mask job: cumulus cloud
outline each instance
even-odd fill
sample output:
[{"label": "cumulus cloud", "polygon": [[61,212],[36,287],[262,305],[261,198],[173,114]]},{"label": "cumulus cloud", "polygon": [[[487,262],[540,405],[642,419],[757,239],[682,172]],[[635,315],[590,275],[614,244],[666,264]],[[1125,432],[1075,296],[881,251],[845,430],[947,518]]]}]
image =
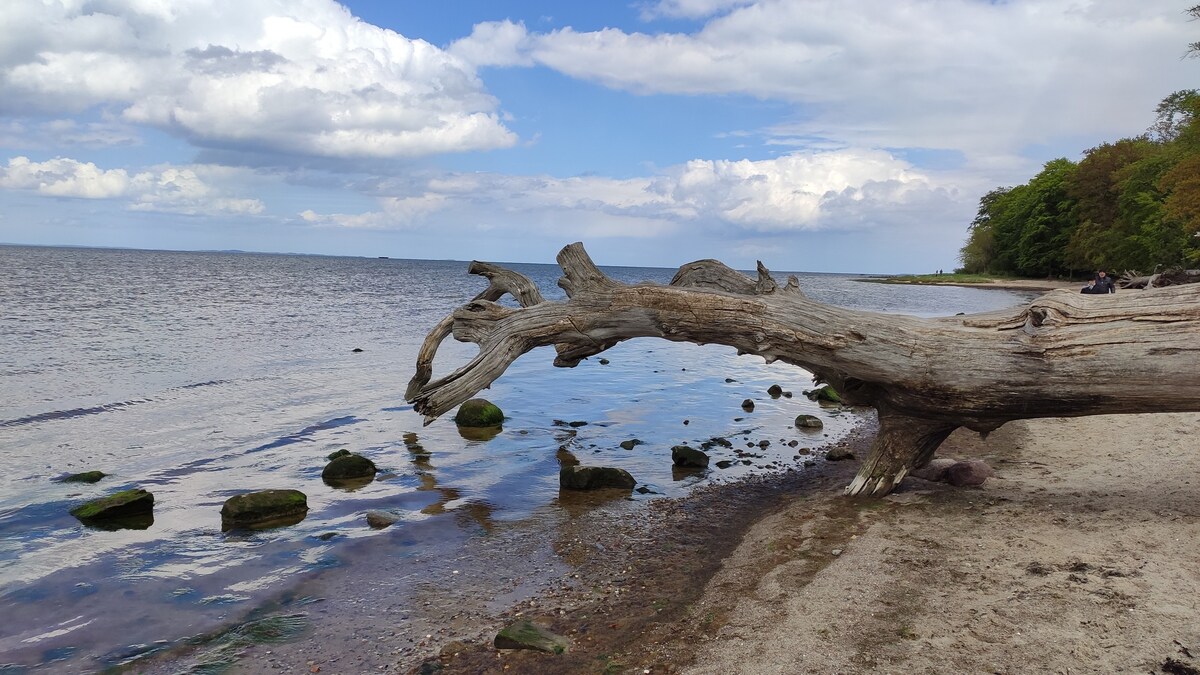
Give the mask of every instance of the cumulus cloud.
[{"label": "cumulus cloud", "polygon": [[1008,2],[953,0],[843,2],[836,0],[762,0],[753,4],[719,0],[666,0],[654,6],[661,14],[696,17],[726,10],[694,32],[649,34],[609,28],[585,33],[568,28],[546,33],[529,33],[516,23],[480,30],[454,47],[456,52],[477,63],[542,65],[571,76],[642,94],[722,95],[739,94],[794,103],[794,119],[771,130],[781,143],[798,138],[817,138],[857,147],[917,147],[962,149],[973,162],[1003,162],[1026,146],[1067,137],[1106,138],[1143,129],[1155,104],[1164,96],[1163,81],[1190,82],[1194,77],[1179,56],[1192,31],[1175,0],[1015,0]]},{"label": "cumulus cloud", "polygon": [[93,163],[67,158],[57,158],[37,163],[22,155],[9,159],[6,167],[0,167],[0,188],[32,191],[45,196],[90,199],[125,199],[130,210],[170,212],[193,215],[237,214],[250,215],[261,213],[264,209],[262,202],[256,199],[232,197],[204,179],[201,174],[206,172],[215,175],[231,171],[217,167],[180,167],[164,166],[130,175],[125,169],[103,170]]},{"label": "cumulus cloud", "polygon": [[335,158],[410,157],[437,153],[510,147],[517,140],[496,115],[497,106],[467,62],[428,43],[362,22],[333,0],[302,0],[286,3],[264,0],[109,0],[86,3],[64,0],[7,0],[0,8],[6,38],[0,45],[0,113],[76,113],[97,106],[115,108],[125,122],[154,126],[183,137],[200,146]]},{"label": "cumulus cloud", "polygon": [[818,153],[798,153],[775,159],[756,161],[694,160],[651,176],[626,179],[585,176],[566,178],[475,173],[455,173],[390,180],[373,186],[382,208],[361,214],[320,214],[309,209],[300,215],[306,222],[331,227],[411,230],[428,226],[473,228],[503,226],[512,233],[537,232],[561,237],[654,237],[695,228],[744,235],[808,231],[858,229],[891,222],[906,209],[924,211],[963,201],[963,190],[914,169],[911,165],[882,150],[849,149]]},{"label": "cumulus cloud", "polygon": [[753,4],[754,0],[660,0],[654,3],[648,3],[642,7],[642,18],[648,20],[661,17],[697,19],[707,17],[724,12],[734,8]]}]

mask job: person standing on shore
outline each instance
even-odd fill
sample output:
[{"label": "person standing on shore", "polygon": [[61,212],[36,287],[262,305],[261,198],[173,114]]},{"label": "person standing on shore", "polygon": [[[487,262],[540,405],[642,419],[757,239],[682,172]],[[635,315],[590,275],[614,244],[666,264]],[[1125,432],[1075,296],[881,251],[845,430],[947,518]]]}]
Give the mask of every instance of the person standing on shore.
[{"label": "person standing on shore", "polygon": [[1115,293],[1116,289],[1115,284],[1112,278],[1107,276],[1105,270],[1099,270],[1094,279],[1097,290],[1094,293]]}]

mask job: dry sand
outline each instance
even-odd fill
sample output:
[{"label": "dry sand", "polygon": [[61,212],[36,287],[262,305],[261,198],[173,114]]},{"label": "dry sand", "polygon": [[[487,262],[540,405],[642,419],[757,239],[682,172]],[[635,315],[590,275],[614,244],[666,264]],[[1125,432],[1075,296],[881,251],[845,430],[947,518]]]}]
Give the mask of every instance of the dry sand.
[{"label": "dry sand", "polygon": [[[685,673],[1052,673],[1183,672],[1200,667],[1200,476],[1197,472],[1200,414],[1161,414],[1011,422],[982,441],[977,434],[958,432],[938,455],[984,459],[998,474],[981,488],[956,488],[909,478],[900,491],[879,502],[859,502],[851,508],[833,496],[793,504],[755,524],[709,585],[684,625],[706,616],[722,616],[724,625],[708,634],[695,634],[695,659]],[[679,660],[686,658],[682,644],[664,645]]]}]

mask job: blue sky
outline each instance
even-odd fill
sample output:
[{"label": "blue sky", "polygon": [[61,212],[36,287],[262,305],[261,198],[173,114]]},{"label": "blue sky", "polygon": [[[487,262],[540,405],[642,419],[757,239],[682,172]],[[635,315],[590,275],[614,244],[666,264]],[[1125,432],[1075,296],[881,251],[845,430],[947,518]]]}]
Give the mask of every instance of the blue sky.
[{"label": "blue sky", "polygon": [[0,242],[549,262],[563,244],[582,240],[600,264],[675,266],[697,258],[718,258],[744,269],[760,259],[773,269],[908,273],[952,268],[980,196],[992,187],[1026,181],[1045,161],[1146,130],[1158,101],[1173,91],[1200,86],[1200,60],[1180,58],[1200,29],[1186,19],[1184,3],[1158,0],[921,0],[650,0],[626,3],[479,0],[438,3],[388,0],[6,0],[0,11]]}]

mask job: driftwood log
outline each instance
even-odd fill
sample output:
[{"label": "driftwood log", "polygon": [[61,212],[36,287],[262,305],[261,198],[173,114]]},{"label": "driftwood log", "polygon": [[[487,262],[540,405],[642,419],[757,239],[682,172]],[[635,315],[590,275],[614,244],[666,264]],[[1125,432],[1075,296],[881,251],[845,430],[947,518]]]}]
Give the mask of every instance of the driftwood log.
[{"label": "driftwood log", "polygon": [[[558,282],[569,298],[566,302],[545,302],[529,278],[487,263],[472,263],[470,271],[490,279],[489,288],[440,322],[424,341],[406,398],[428,423],[488,386],[521,355],[539,346],[556,346],[555,366],[570,367],[627,339],[641,337],[732,346],[739,352],[800,366],[833,386],[849,404],[874,406],[881,424],[872,449],[846,493],[850,495],[885,495],[914,469],[926,464],[942,441],[960,426],[986,433],[1016,419],[1101,414],[1200,411],[1200,283],[1112,295],[1085,295],[1072,290],[1051,291],[1025,306],[989,313],[930,319],[850,310],[813,301],[802,293],[794,276],[780,287],[760,262],[755,280],[711,259],[683,265],[669,285],[616,283],[599,270],[578,242],[565,247],[557,257],[565,275]],[[449,335],[479,345],[479,354],[466,365],[431,383],[432,360],[441,341]],[[507,292],[517,299],[522,308],[505,307],[494,302]]]},{"label": "driftwood log", "polygon": [[1149,275],[1142,275],[1135,271],[1126,271],[1117,283],[1120,288],[1127,289],[1141,289],[1193,283],[1200,283],[1200,270],[1191,270],[1175,268],[1160,272]]}]

